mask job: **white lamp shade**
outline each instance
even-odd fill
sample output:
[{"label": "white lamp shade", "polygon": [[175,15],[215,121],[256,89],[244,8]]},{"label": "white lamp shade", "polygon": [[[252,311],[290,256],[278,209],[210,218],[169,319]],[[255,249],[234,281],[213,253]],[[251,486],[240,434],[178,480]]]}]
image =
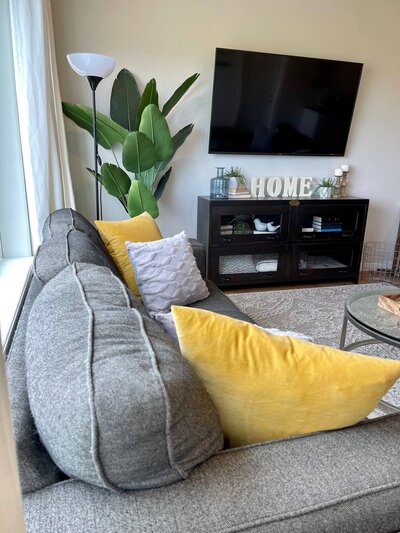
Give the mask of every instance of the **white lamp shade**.
[{"label": "white lamp shade", "polygon": [[114,58],[105,55],[90,53],[72,53],[67,55],[68,62],[73,70],[79,75],[84,77],[89,76],[94,76],[104,78],[108,76],[114,69],[116,65],[116,62]]}]

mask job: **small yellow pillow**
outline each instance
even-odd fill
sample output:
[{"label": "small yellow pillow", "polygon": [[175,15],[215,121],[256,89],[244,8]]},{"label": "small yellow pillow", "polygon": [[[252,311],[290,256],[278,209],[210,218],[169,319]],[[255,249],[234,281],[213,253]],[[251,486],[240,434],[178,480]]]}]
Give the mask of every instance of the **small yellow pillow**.
[{"label": "small yellow pillow", "polygon": [[140,296],[138,288],[136,284],[133,271],[125,245],[125,241],[138,242],[145,242],[163,239],[159,229],[153,218],[146,212],[130,219],[121,221],[95,221],[96,226],[105,245],[126,285],[134,292],[136,296]]},{"label": "small yellow pillow", "polygon": [[232,447],[294,435],[349,426],[361,421],[374,409],[380,399],[400,376],[400,361],[385,359],[347,352],[286,336],[275,336],[251,324],[201,309],[173,306],[172,311],[182,354],[192,365],[208,391],[218,411],[228,446]]}]

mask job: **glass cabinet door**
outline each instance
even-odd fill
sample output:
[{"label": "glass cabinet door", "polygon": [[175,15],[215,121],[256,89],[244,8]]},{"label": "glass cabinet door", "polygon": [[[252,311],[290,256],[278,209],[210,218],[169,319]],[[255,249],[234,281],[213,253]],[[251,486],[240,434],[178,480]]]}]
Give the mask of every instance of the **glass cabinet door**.
[{"label": "glass cabinet door", "polygon": [[216,279],[219,285],[231,285],[251,281],[255,283],[268,281],[281,280],[285,278],[287,263],[287,254],[286,247],[282,247],[278,245],[269,245],[267,248],[259,247],[242,248],[234,247],[223,249],[212,250],[210,258],[211,279]]},{"label": "glass cabinet door", "polygon": [[297,280],[306,278],[317,279],[325,279],[336,278],[340,274],[341,277],[350,279],[358,276],[358,271],[361,252],[361,247],[345,244],[332,246],[328,244],[318,244],[318,246],[311,245],[303,245],[293,246],[292,269],[292,277]]},{"label": "glass cabinet door", "polygon": [[331,241],[359,239],[364,232],[365,218],[365,206],[361,205],[330,205],[318,203],[310,205],[300,205],[296,210],[294,221],[294,237],[296,241]]},{"label": "glass cabinet door", "polygon": [[213,209],[212,238],[212,243],[223,246],[238,243],[255,243],[278,242],[287,239],[289,216],[289,204],[279,206],[266,204],[244,205],[237,204],[237,205],[217,207]]}]

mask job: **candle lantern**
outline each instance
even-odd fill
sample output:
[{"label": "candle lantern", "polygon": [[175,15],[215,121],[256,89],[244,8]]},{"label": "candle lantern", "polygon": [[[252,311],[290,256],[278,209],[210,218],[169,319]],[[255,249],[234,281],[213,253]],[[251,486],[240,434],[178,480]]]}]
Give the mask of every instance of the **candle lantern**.
[{"label": "candle lantern", "polygon": [[347,197],[348,193],[347,192],[348,183],[349,165],[345,164],[344,163],[341,167],[342,173],[343,174],[341,179],[340,190],[340,197]]}]

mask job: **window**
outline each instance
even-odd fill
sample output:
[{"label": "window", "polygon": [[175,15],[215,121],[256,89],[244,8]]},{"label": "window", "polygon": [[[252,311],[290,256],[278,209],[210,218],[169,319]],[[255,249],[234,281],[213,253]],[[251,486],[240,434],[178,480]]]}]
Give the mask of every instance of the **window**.
[{"label": "window", "polygon": [[0,327],[3,343],[7,338],[25,283],[31,262],[32,250],[29,229],[29,223],[21,149],[13,62],[9,6],[8,1],[0,0],[0,19],[3,23],[0,35],[0,54],[2,58],[2,73],[0,85],[0,159],[1,163],[0,178]]}]

